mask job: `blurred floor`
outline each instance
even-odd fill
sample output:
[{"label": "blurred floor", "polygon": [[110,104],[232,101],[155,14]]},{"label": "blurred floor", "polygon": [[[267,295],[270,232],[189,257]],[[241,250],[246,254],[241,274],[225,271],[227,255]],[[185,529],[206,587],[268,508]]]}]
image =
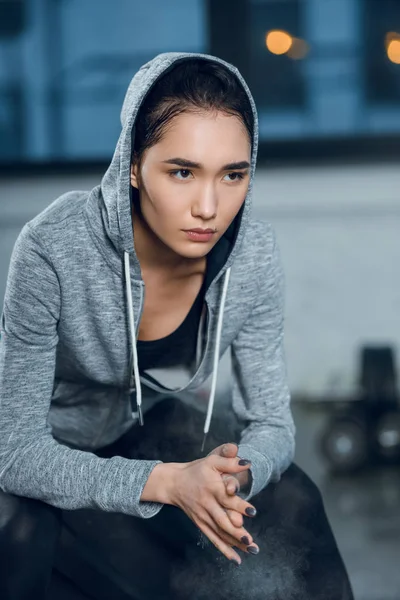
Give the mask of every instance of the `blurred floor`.
[{"label": "blurred floor", "polygon": [[[397,565],[400,549],[400,469],[383,469],[356,477],[335,479],[329,478],[315,450],[315,440],[324,418],[320,413],[308,410],[302,406],[294,404],[293,409],[298,430],[296,462],[319,484],[324,497],[327,511],[354,588],[356,600],[398,600],[400,596],[400,570]],[[46,206],[55,197],[68,189],[88,189],[98,182],[98,174],[91,177],[74,177],[71,187],[67,177],[46,179],[40,189],[34,180],[0,182],[0,297],[2,303],[10,255],[15,240],[23,224]],[[59,600],[64,597],[78,600],[82,600],[86,597],[81,595],[62,579],[54,581],[52,598]],[[258,206],[258,216],[264,216],[265,211]]]},{"label": "blurred floor", "polygon": [[327,512],[352,583],[356,600],[398,600],[400,596],[400,570],[398,566],[398,557],[400,553],[400,468],[383,468],[372,470],[361,475],[344,477],[331,477],[327,474],[323,463],[316,452],[316,441],[326,418],[324,414],[310,410],[294,402],[293,409],[298,432],[297,437],[296,461],[316,482],[322,491]]}]

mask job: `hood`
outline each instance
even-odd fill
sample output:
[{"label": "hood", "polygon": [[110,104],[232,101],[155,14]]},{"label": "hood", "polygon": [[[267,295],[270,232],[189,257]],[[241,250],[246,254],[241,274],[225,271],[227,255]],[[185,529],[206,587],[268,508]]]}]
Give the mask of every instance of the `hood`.
[{"label": "hood", "polygon": [[[258,122],[255,104],[247,85],[237,69],[230,64],[216,57],[197,53],[165,53],[157,56],[149,62],[143,65],[133,78],[126,93],[121,113],[122,130],[110,165],[102,180],[100,188],[96,188],[95,200],[97,215],[94,215],[94,207],[90,211],[95,221],[99,219],[99,207],[101,215],[98,225],[114,247],[119,271],[123,266],[125,274],[128,317],[131,339],[132,384],[131,391],[135,391],[137,404],[139,421],[143,425],[143,416],[141,406],[141,389],[136,346],[136,325],[132,299],[130,267],[133,266],[134,273],[141,273],[140,266],[135,250],[132,226],[130,173],[131,165],[132,143],[136,118],[141,105],[153,84],[179,61],[195,58],[222,64],[234,74],[248,95],[253,112],[254,122],[254,130],[249,187],[245,201],[235,220],[216,246],[221,242],[224,257],[218,266],[218,272],[213,274],[215,279],[225,276],[220,302],[217,337],[214,342],[215,356],[210,398],[204,432],[206,436],[210,423],[213,408],[218,367],[219,348],[222,326],[224,307],[228,287],[230,268],[240,247],[251,212],[251,198],[258,146]],[[214,270],[216,252],[214,252]]]},{"label": "hood", "polygon": [[[130,177],[132,142],[135,122],[140,107],[149,91],[156,81],[178,62],[186,59],[197,58],[222,64],[236,76],[248,95],[253,110],[254,120],[254,136],[252,152],[249,190],[242,210],[240,214],[240,224],[235,233],[235,243],[225,268],[229,267],[234,259],[236,249],[240,245],[251,210],[251,196],[257,155],[258,139],[258,122],[256,109],[254,101],[246,83],[236,68],[230,64],[218,58],[206,54],[194,53],[165,53],[157,56],[152,60],[142,66],[132,79],[126,93],[121,112],[121,121],[122,129],[111,163],[104,176],[101,183],[101,193],[103,217],[103,225],[109,238],[120,255],[127,251],[130,255],[135,267],[139,267],[134,245],[132,230],[130,193]],[[232,228],[226,233],[232,238]]]}]

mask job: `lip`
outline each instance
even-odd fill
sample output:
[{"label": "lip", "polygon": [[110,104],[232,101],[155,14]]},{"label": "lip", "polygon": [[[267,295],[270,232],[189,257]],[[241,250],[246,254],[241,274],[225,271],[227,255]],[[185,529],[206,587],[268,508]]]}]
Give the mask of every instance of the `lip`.
[{"label": "lip", "polygon": [[199,233],[204,234],[209,233],[213,233],[216,231],[210,228],[206,229],[198,228],[193,228],[195,229],[185,230],[183,231],[190,232]]},{"label": "lip", "polygon": [[207,230],[197,228],[196,229],[190,230],[184,230],[184,232],[189,239],[193,241],[202,242],[209,242],[215,233],[215,231],[210,229],[205,229]]}]

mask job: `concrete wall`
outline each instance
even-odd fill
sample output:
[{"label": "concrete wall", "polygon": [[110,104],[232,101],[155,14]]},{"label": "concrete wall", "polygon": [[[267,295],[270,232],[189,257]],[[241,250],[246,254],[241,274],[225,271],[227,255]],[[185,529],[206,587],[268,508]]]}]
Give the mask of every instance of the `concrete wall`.
[{"label": "concrete wall", "polygon": [[290,378],[293,390],[318,395],[328,389],[347,392],[352,385],[357,365],[356,351],[359,345],[365,343],[392,343],[398,346],[400,341],[400,285],[398,271],[400,260],[400,207],[398,197],[400,186],[400,172],[396,166],[357,167],[350,166],[339,168],[278,170],[259,172],[255,188],[255,212],[274,223],[281,247],[287,281],[286,314],[286,341]]}]

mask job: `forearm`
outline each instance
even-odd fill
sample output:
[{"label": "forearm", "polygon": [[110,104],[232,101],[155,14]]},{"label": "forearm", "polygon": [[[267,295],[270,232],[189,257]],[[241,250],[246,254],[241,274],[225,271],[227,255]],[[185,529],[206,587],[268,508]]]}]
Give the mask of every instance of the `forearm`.
[{"label": "forearm", "polygon": [[69,448],[59,443],[51,436],[37,436],[37,439],[17,439],[17,433],[13,438],[10,434],[12,423],[9,430],[4,429],[8,435],[3,436],[10,442],[6,444],[3,437],[0,441],[0,487],[7,493],[39,500],[66,510],[89,509],[99,509],[109,512],[117,512],[145,518],[153,516],[161,509],[161,505],[140,502],[140,491],[156,465],[156,461],[132,460],[117,456],[110,458],[101,458],[89,452]]}]

